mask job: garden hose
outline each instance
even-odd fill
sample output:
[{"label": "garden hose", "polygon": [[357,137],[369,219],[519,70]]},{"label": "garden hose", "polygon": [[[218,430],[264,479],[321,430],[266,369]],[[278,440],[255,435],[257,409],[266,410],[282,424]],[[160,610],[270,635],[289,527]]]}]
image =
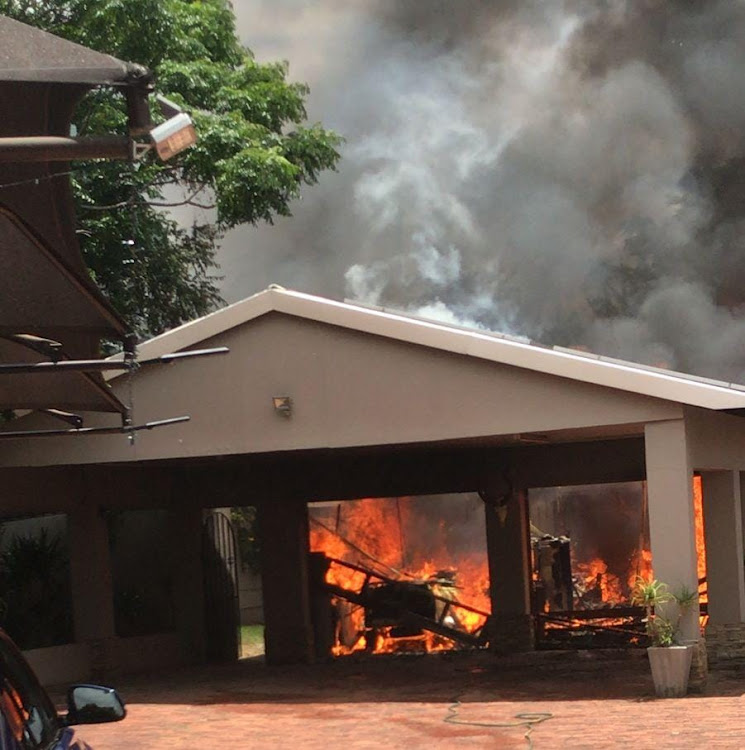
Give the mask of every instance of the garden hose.
[{"label": "garden hose", "polygon": [[524,735],[529,750],[532,750],[533,746],[531,735],[533,728],[537,725],[549,719],[553,718],[553,714],[546,712],[537,712],[519,713],[514,715],[515,721],[502,723],[500,722],[482,722],[462,720],[458,718],[459,710],[462,704],[459,695],[453,699],[453,701],[447,710],[448,712],[443,721],[450,724],[487,728],[509,728],[526,727]]}]

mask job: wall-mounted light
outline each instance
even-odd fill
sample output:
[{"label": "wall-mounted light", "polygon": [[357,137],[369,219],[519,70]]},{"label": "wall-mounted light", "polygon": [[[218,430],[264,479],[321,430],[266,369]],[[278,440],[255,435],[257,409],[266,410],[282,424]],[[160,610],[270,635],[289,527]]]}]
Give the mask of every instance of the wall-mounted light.
[{"label": "wall-mounted light", "polygon": [[182,111],[150,131],[150,137],[161,160],[166,161],[181,151],[196,143],[197,138],[192,119]]},{"label": "wall-mounted light", "polygon": [[272,398],[273,405],[275,412],[288,419],[292,414],[292,399],[288,396],[280,396]]}]

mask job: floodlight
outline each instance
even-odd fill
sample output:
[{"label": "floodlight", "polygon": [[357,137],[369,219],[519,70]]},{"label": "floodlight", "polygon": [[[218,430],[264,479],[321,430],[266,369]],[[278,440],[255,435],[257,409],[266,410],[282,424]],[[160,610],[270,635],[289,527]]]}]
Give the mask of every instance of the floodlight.
[{"label": "floodlight", "polygon": [[175,155],[196,143],[197,138],[195,129],[192,121],[188,114],[181,112],[167,120],[150,131],[150,136],[160,159],[166,161]]}]

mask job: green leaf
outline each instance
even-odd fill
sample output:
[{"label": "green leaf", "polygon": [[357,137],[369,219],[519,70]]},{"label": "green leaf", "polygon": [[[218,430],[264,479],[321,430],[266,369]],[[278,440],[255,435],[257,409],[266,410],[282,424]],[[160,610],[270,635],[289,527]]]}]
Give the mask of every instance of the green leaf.
[{"label": "green leaf", "polygon": [[[301,187],[317,182],[323,171],[336,167],[341,137],[319,125],[305,126],[307,85],[288,81],[289,67],[286,62],[259,63],[237,40],[233,10],[228,0],[0,0],[0,12],[98,50],[154,69],[158,91],[192,113],[198,136],[197,145],[164,164],[148,159],[135,165],[106,162],[76,164],[73,182],[79,217],[78,236],[93,278],[141,337],[152,335],[208,312],[220,303],[215,262],[216,245],[225,229],[290,215],[290,202],[299,196]],[[126,132],[127,114],[123,97],[115,91],[100,88],[86,96],[73,117],[80,135]],[[194,200],[216,205],[216,210],[187,231],[156,204],[172,201],[173,192],[199,195]],[[161,117],[153,105],[154,120]]]}]

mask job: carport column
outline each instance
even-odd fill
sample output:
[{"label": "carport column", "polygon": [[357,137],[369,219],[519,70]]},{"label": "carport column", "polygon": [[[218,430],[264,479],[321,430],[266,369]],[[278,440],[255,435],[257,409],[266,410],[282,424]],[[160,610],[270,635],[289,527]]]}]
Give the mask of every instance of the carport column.
[{"label": "carport column", "polygon": [[309,536],[307,507],[305,502],[276,500],[262,503],[258,509],[259,513],[261,540],[263,606],[264,610],[266,663],[273,664],[309,663],[313,661],[313,635],[308,582]]},{"label": "carport column", "polygon": [[[693,476],[689,457],[684,420],[667,421],[645,425],[645,447],[652,564],[655,578],[666,583],[673,590],[683,586],[695,591],[698,587],[697,563],[692,480]],[[695,606],[687,612],[680,624],[680,639],[690,642],[699,640],[698,610]]]},{"label": "carport column", "polygon": [[[174,588],[174,609],[180,637],[187,661],[198,663],[205,660],[205,633],[202,549],[202,520],[203,512],[200,507],[187,505],[171,510],[169,525],[175,559],[174,568],[178,574]],[[188,497],[188,493],[184,487],[184,496]]]},{"label": "carport column", "polygon": [[68,528],[70,552],[70,564],[74,633],[76,642],[95,642],[104,647],[101,642],[115,635],[112,575],[107,524],[98,504],[89,491],[84,491],[80,503],[68,516]]},{"label": "carport column", "polygon": [[706,549],[709,621],[711,625],[731,624],[745,621],[745,577],[743,567],[743,547],[740,472],[735,471],[702,472],[702,487]]},{"label": "carport column", "polygon": [[492,650],[501,653],[507,653],[532,650],[534,646],[534,636],[532,619],[530,613],[530,557],[527,494],[524,490],[509,489],[503,494],[481,492],[485,504],[486,532],[489,567],[492,619],[490,637]]}]

